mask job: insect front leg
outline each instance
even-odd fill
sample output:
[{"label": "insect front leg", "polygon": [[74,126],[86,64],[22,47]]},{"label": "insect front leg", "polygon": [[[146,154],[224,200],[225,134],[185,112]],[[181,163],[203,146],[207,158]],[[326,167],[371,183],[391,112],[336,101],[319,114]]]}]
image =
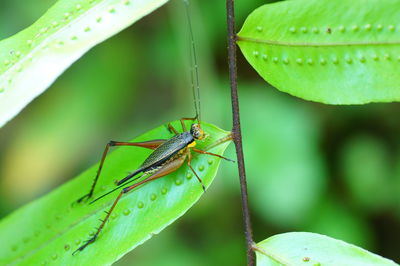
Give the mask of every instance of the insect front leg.
[{"label": "insect front leg", "polygon": [[167,128],[168,126],[169,131],[174,133],[176,135],[180,134],[179,133],[172,125],[171,123],[168,123]]},{"label": "insect front leg", "polygon": [[126,142],[110,141],[106,146],[101,159],[100,164],[93,182],[92,184],[89,192],[80,198],[75,202],[79,203],[85,200],[91,198],[92,196],[100,175],[102,169],[107,155],[110,148],[110,147],[117,146],[135,146],[142,147],[150,149],[155,149],[167,140],[161,139],[155,139],[157,140],[153,140],[142,142]]},{"label": "insect front leg", "polygon": [[[181,118],[180,121],[183,132],[186,132],[187,130],[186,126],[184,122],[184,121],[189,120],[191,120],[192,121],[197,119],[197,116],[193,118]],[[172,132],[176,135],[180,134],[179,133],[172,125],[171,123],[168,123],[167,126],[170,132]]]},{"label": "insect front leg", "polygon": [[198,118],[196,114],[196,116],[192,118],[181,118],[180,120],[182,128],[182,129],[185,133],[187,131],[185,123],[185,121],[189,120],[192,121],[196,120]]},{"label": "insect front leg", "polygon": [[192,148],[193,151],[201,154],[205,154],[221,158],[222,159],[232,162],[236,162],[233,160],[220,155],[213,153],[208,152],[194,148]]}]

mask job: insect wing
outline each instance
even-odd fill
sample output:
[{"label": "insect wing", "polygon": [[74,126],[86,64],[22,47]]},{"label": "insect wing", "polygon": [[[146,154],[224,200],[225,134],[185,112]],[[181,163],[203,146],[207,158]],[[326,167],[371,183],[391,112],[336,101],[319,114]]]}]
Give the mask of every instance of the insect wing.
[{"label": "insect wing", "polygon": [[184,132],[179,134],[168,140],[162,144],[150,154],[148,158],[143,162],[140,168],[147,169],[161,164],[170,158],[189,144],[194,141],[192,135],[188,132]]}]

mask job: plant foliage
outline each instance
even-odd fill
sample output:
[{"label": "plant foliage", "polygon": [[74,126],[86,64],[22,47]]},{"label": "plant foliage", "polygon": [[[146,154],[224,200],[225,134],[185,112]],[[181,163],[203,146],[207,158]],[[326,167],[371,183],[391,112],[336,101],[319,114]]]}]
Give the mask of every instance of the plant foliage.
[{"label": "plant foliage", "polygon": [[11,37],[0,42],[0,127],[18,113],[31,101],[49,87],[54,80],[74,62],[78,59],[92,47],[112,36],[154,10],[166,2],[166,0],[59,0],[37,21],[33,25]]},{"label": "plant foliage", "polygon": [[[105,216],[104,211],[108,210],[118,194],[118,191],[92,204],[71,204],[76,200],[87,193],[98,167],[96,165],[47,195],[24,206],[0,221],[0,239],[5,239],[9,241],[0,251],[0,264],[40,265],[44,263],[53,262],[61,265],[101,265],[110,264],[166,227],[187,211],[200,197],[204,193],[200,184],[187,165],[184,165],[175,172],[169,175],[146,184],[123,196],[106,226],[96,241],[81,252],[72,257],[72,252],[93,234],[101,219]],[[137,168],[149,154],[150,150],[137,147],[121,147],[112,152],[107,158],[95,192],[94,199],[115,188],[113,181],[117,179],[121,179]],[[219,158],[207,155],[194,154],[192,165],[208,188],[216,174],[220,162]],[[198,142],[198,148],[207,149],[218,154],[222,154],[229,143],[225,142],[215,146],[216,141],[228,137],[230,133],[209,124],[201,123],[207,135],[206,139]],[[141,141],[153,139],[169,139],[173,134],[163,125],[144,134],[132,141]],[[176,129],[180,125],[179,121],[174,121]]]},{"label": "plant foliage", "polygon": [[238,34],[238,43],[244,55],[249,62],[264,79],[280,90],[304,99],[329,104],[362,104],[372,102],[388,102],[400,100],[400,74],[398,70],[400,65],[400,30],[398,22],[400,18],[400,2],[396,0],[371,0],[367,3],[362,0],[299,0],[297,1],[285,1],[262,6],[251,13],[246,20],[241,30]]},{"label": "plant foliage", "polygon": [[262,266],[294,265],[331,266],[343,265],[362,266],[373,266],[377,265],[384,266],[394,266],[399,265],[392,261],[376,255],[354,245],[319,234],[302,232],[293,232],[273,236],[261,242],[256,245],[257,265]]}]

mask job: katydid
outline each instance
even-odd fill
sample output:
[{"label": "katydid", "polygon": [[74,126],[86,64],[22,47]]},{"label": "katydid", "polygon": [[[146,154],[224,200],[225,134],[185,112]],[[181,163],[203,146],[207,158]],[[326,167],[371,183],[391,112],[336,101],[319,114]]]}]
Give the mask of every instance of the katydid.
[{"label": "katydid", "polygon": [[[194,118],[184,118],[180,119],[183,132],[179,133],[171,124],[168,124],[168,129],[176,135],[169,139],[158,139],[141,142],[130,142],[110,141],[106,146],[101,159],[98,170],[93,183],[88,193],[77,200],[78,203],[83,201],[92,197],[109,149],[115,146],[136,146],[154,150],[144,161],[139,168],[120,180],[116,182],[117,188],[91,202],[93,202],[118,189],[122,189],[107,213],[94,235],[89,239],[72,254],[74,254],[79,251],[83,251],[86,247],[95,241],[107,222],[122,196],[132,190],[146,183],[165,176],[177,170],[186,162],[188,166],[194,174],[205,191],[205,186],[191,164],[192,156],[192,152],[214,156],[230,161],[233,161],[220,155],[201,150],[196,148],[196,140],[201,141],[205,135],[201,127],[200,115],[200,105],[198,73],[197,58],[196,60],[194,41],[188,9],[188,3],[184,0],[185,4],[189,31],[190,36],[191,50],[190,56],[192,65],[191,75],[194,104],[196,115]],[[186,119],[193,121],[188,131],[185,123]],[[143,179],[131,185],[126,184],[143,177]],[[196,81],[196,89],[194,84]]]}]

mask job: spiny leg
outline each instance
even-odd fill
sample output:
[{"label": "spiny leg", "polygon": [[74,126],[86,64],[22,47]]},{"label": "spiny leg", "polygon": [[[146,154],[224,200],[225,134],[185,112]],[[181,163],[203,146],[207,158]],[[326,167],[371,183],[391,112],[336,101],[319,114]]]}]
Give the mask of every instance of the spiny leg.
[{"label": "spiny leg", "polygon": [[188,163],[187,163],[189,167],[195,175],[198,180],[202,186],[203,191],[205,192],[206,190],[205,186],[202,180],[197,174],[194,169],[191,165],[192,154],[191,153],[189,149],[188,151]]},{"label": "spiny leg", "polygon": [[220,155],[213,153],[208,152],[201,150],[200,150],[196,148],[192,148],[193,151],[201,154],[205,154],[215,156],[220,158],[231,162],[236,162],[233,160]]},{"label": "spiny leg", "polygon": [[101,223],[93,237],[92,237],[85,242],[85,243],[72,253],[73,256],[76,252],[84,250],[87,246],[94,242],[103,228],[105,224],[109,218],[112,212],[120,199],[124,193],[124,189],[123,189],[118,196],[114,202],[112,206],[107,213],[106,217],[102,220],[101,219]]},{"label": "spiny leg", "polygon": [[102,156],[100,164],[93,182],[89,192],[80,198],[75,202],[79,203],[85,199],[88,199],[92,197],[94,190],[100,175],[106,157],[108,153],[109,148],[115,146],[137,146],[151,149],[155,149],[160,145],[166,141],[162,139],[155,139],[157,140],[153,140],[142,142],[124,142],[110,141],[106,146]]},{"label": "spiny leg", "polygon": [[99,234],[103,229],[105,224],[108,220],[115,207],[121,198],[123,194],[127,193],[133,189],[143,184],[164,176],[170,173],[175,171],[182,165],[184,161],[186,156],[181,156],[172,161],[168,163],[163,165],[159,170],[152,175],[141,181],[131,186],[124,188],[120,193],[107,213],[106,217],[102,221],[101,225],[98,227],[96,232],[93,237],[92,237],[76,250],[72,254],[73,256],[76,252],[84,250],[85,248],[96,240]]},{"label": "spiny leg", "polygon": [[140,142],[117,142],[121,144],[119,145],[113,145],[116,146],[134,146],[146,148],[151,149],[153,150],[157,148],[163,143],[167,140],[165,139],[155,139],[153,140],[146,141]]}]

